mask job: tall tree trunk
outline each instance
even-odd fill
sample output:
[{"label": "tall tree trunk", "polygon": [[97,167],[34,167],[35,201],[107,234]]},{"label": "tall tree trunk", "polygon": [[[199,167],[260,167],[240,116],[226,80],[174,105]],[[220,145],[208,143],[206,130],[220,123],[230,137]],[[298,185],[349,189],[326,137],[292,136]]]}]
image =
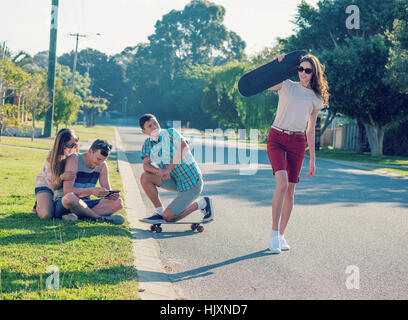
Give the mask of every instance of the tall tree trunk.
[{"label": "tall tree trunk", "polygon": [[371,124],[365,124],[367,123],[364,124],[366,131],[371,151],[371,155],[374,156],[382,156],[383,154],[383,144],[385,129],[385,127],[376,126]]},{"label": "tall tree trunk", "polygon": [[363,123],[360,119],[357,119],[358,131],[358,136],[356,152],[358,154],[363,154],[363,147],[365,139],[366,132],[365,127]]},{"label": "tall tree trunk", "polygon": [[32,134],[31,141],[34,141],[35,135],[35,129],[36,129],[35,125],[35,121],[36,107],[37,107],[35,102],[34,107],[34,109],[32,115]]},{"label": "tall tree trunk", "polygon": [[337,112],[329,112],[329,113],[326,118],[322,128],[321,129],[321,133],[320,131],[321,136],[323,135],[325,131],[329,126],[332,122],[336,116],[337,114]]}]

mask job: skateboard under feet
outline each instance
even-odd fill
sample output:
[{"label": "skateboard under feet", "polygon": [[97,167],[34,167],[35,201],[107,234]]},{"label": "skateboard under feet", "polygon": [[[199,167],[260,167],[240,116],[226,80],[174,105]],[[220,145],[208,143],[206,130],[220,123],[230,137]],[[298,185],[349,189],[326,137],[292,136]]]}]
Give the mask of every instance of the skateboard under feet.
[{"label": "skateboard under feet", "polygon": [[169,222],[155,223],[151,223],[146,221],[142,219],[138,220],[144,223],[147,223],[151,224],[150,229],[152,232],[161,233],[162,231],[162,224],[174,224],[172,225],[179,224],[190,224],[190,227],[192,231],[196,231],[200,233],[204,231],[204,226],[200,225],[212,222],[213,220],[208,221],[190,222],[182,222],[184,221],[176,222]]}]

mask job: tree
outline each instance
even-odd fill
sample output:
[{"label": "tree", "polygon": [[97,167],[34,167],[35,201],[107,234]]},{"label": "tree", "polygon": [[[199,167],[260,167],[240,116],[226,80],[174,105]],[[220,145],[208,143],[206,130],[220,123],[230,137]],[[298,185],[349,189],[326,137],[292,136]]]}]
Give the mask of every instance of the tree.
[{"label": "tree", "polygon": [[245,44],[239,36],[233,32],[229,32],[223,24],[225,13],[225,8],[205,0],[193,0],[180,11],[173,10],[169,13],[163,16],[155,25],[155,33],[148,38],[152,47],[153,54],[158,53],[162,58],[164,63],[173,70],[178,68],[180,64],[191,65],[211,63],[211,60],[218,56],[222,56],[226,61],[236,59],[242,59]]},{"label": "tree", "polygon": [[[1,81],[0,92],[0,135],[1,137],[3,127],[8,119],[14,119],[17,121],[20,110],[20,100],[22,92],[23,92],[25,83],[29,80],[29,74],[24,71],[8,59],[0,59],[0,77]],[[17,107],[13,104],[5,104],[6,99],[15,95],[19,96],[19,103]]]},{"label": "tree", "polygon": [[245,64],[235,61],[227,64],[227,65],[214,68],[212,74],[204,91],[205,95],[202,104],[202,108],[211,115],[214,120],[227,127],[236,128],[257,129],[264,133],[267,131],[273,119],[279,98],[274,93],[268,92],[264,92],[249,98],[242,97],[238,92],[237,83],[242,74],[256,67],[251,64]]},{"label": "tree", "polygon": [[[330,118],[339,113],[355,118],[359,123],[363,123],[366,130],[372,155],[382,155],[382,146],[384,130],[389,126],[406,118],[406,98],[384,83],[385,75],[385,66],[388,60],[388,51],[390,44],[384,36],[387,30],[392,30],[394,19],[406,16],[407,1],[399,0],[382,1],[378,0],[355,0],[351,3],[347,0],[324,0],[317,3],[319,8],[314,8],[303,1],[298,7],[298,13],[294,21],[297,27],[297,34],[285,39],[279,39],[286,52],[296,49],[309,49],[311,53],[317,55],[326,66],[326,70],[331,96],[328,107]],[[348,29],[345,24],[347,17],[346,8],[351,4],[356,5],[361,13],[360,29]]]},{"label": "tree", "polygon": [[[109,110],[121,110],[123,97],[127,95],[126,91],[127,87],[125,81],[124,68],[117,62],[118,56],[109,56],[97,50],[88,48],[78,52],[78,59],[77,72],[84,77],[88,77],[90,82],[89,87],[90,91],[87,96],[100,97],[109,101]],[[57,59],[59,63],[70,68],[72,73],[72,71],[74,56],[74,52],[64,54]],[[77,74],[74,82],[77,84]]]},{"label": "tree", "polygon": [[40,67],[36,64],[32,56],[27,53],[23,51],[20,51],[20,52],[13,57],[12,57],[11,61],[17,66],[21,68],[26,72],[32,74],[32,73],[40,71]]},{"label": "tree", "polygon": [[[392,45],[389,50],[389,58],[386,67],[387,70],[385,75],[384,82],[398,92],[408,94],[408,24],[406,20],[401,20],[395,19],[392,32],[388,31],[386,34],[389,41],[391,41]],[[407,17],[408,15],[408,6],[407,8]]]},{"label": "tree", "polygon": [[81,98],[73,92],[72,88],[63,87],[61,79],[57,78],[56,81],[55,91],[56,89],[54,108],[54,124],[57,132],[60,124],[64,123],[67,126],[73,122],[77,117],[78,112],[82,102]]},{"label": "tree", "polygon": [[8,96],[8,92],[20,94],[22,92],[24,85],[29,77],[29,74],[24,71],[19,67],[12,62],[7,59],[3,60],[0,60],[0,78],[2,79],[2,83],[0,95],[0,105],[4,105],[4,101]]},{"label": "tree", "polygon": [[86,121],[86,126],[90,127],[95,126],[96,120],[96,116],[101,112],[107,109],[107,105],[108,101],[106,99],[102,98],[88,97],[87,102],[84,103],[81,108],[84,113],[84,114]]},{"label": "tree", "polygon": [[[389,0],[385,1],[381,0],[324,0],[317,2],[317,9],[310,5],[304,0],[298,6],[298,10],[294,21],[296,34],[285,39],[277,38],[284,47],[285,52],[301,49],[308,49],[315,53],[320,53],[325,50],[331,50],[335,48],[346,44],[346,40],[356,36],[366,40],[372,36],[378,34],[383,34],[388,30],[392,30],[394,18],[403,18],[406,7],[406,0]],[[360,29],[348,29],[346,25],[346,21],[349,15],[345,10],[351,5],[359,7]]]},{"label": "tree", "polygon": [[236,102],[237,96],[234,91],[235,84],[239,75],[243,73],[244,69],[243,65],[236,63],[232,63],[224,66],[214,68],[212,74],[204,91],[205,95],[202,102],[202,107],[204,111],[211,115],[213,119],[225,127],[238,128],[244,128],[244,124],[242,122],[237,109]]},{"label": "tree", "polygon": [[[207,1],[193,0],[181,10],[173,10],[161,18],[155,25],[155,32],[148,38],[150,42],[131,48],[126,48],[117,60],[123,63],[126,73],[129,103],[130,109],[133,114],[139,115],[145,112],[151,112],[163,119],[174,119],[191,122],[198,127],[205,123],[213,125],[208,115],[203,114],[201,104],[202,90],[206,87],[205,80],[208,75],[209,65],[222,65],[234,59],[240,60],[244,59],[244,52],[245,44],[237,34],[227,30],[223,23],[225,12],[223,7]],[[198,73],[201,77],[197,77]]]},{"label": "tree", "polygon": [[32,74],[29,80],[26,84],[24,94],[24,98],[25,110],[31,114],[32,120],[32,128],[33,128],[31,140],[34,141],[35,129],[36,127],[35,122],[36,116],[45,111],[46,105],[47,107],[49,97],[48,96],[46,81],[46,76],[44,71]]},{"label": "tree", "polygon": [[383,80],[386,69],[385,68],[388,58],[388,48],[385,43],[385,38],[381,35],[376,35],[365,41],[358,36],[346,41],[347,46],[339,47],[330,52],[326,50],[322,55],[327,62],[327,75],[331,88],[330,104],[334,106],[339,112],[362,122],[365,127],[372,155],[377,156],[383,154],[383,141],[385,129],[390,126],[408,117],[408,96],[399,93],[384,84]]}]

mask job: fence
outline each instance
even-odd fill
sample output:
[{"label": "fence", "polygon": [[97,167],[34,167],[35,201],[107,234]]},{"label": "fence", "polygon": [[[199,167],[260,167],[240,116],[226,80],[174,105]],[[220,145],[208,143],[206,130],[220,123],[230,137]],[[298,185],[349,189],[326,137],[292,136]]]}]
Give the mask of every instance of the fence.
[{"label": "fence", "polygon": [[332,146],[336,149],[341,149],[352,150],[356,151],[358,149],[359,139],[359,128],[357,125],[353,125],[345,125],[334,129],[334,130],[330,129],[326,129],[324,133],[321,137],[321,146]]},{"label": "fence", "polygon": [[[1,135],[6,136],[25,137],[31,137],[32,135],[33,128],[31,127],[25,126],[21,126],[19,127],[3,127],[2,130]],[[36,128],[35,130],[34,137],[37,138],[42,136],[42,128]]]}]

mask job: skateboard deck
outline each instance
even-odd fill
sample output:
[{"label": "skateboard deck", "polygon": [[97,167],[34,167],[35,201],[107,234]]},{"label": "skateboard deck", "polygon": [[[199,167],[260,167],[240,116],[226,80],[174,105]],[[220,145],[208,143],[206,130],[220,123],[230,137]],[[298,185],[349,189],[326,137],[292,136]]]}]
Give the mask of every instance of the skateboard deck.
[{"label": "skateboard deck", "polygon": [[186,221],[172,222],[168,222],[154,223],[148,222],[143,219],[139,219],[139,221],[144,223],[151,224],[150,229],[152,232],[156,232],[158,233],[162,232],[162,228],[161,225],[164,224],[171,224],[175,225],[180,224],[188,224],[192,225],[190,227],[192,231],[203,232],[205,228],[200,224],[204,224],[212,222],[214,220],[204,221]]},{"label": "skateboard deck", "polygon": [[307,52],[302,50],[298,50],[286,54],[283,60],[279,63],[277,59],[274,60],[255,69],[244,74],[240,79],[238,83],[238,89],[241,94],[246,97],[249,97],[259,93],[288,79],[297,74],[297,66],[301,57],[307,54]]}]

